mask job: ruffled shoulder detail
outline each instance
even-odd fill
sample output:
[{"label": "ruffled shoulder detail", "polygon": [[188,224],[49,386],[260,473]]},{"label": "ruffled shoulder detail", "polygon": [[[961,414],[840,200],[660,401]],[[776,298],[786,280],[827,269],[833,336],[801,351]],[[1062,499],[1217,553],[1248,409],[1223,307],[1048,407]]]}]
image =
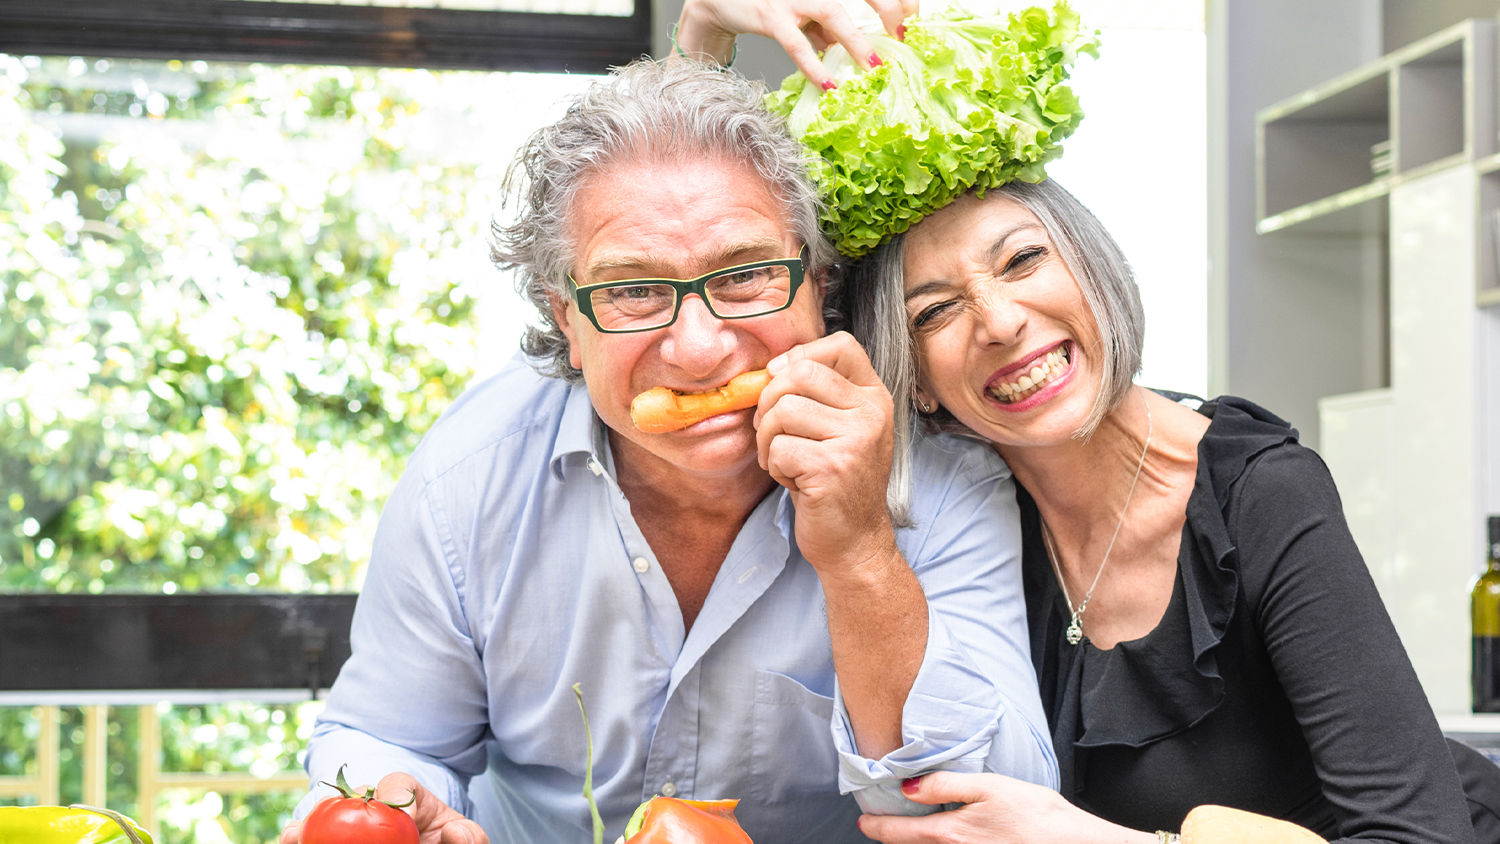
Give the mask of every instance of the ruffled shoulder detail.
[{"label": "ruffled shoulder detail", "polygon": [[1174,594],[1160,625],[1144,637],[1103,652],[1088,646],[1073,668],[1080,701],[1077,747],[1120,745],[1139,747],[1189,729],[1218,708],[1225,694],[1215,652],[1233,618],[1240,589],[1238,555],[1222,515],[1231,489],[1257,455],[1297,439],[1296,431],[1276,416],[1243,399],[1223,397],[1199,408],[1213,420],[1199,445],[1197,479],[1189,500]]}]

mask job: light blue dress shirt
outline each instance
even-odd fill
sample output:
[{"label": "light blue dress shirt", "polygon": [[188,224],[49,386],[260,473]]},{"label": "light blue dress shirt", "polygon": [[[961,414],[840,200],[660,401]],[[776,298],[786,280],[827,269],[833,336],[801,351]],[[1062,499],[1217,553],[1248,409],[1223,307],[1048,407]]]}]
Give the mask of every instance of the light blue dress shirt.
[{"label": "light blue dress shirt", "polygon": [[[1056,766],[1030,660],[1021,582],[1018,514],[1010,472],[990,449],[957,438],[937,437],[918,444],[914,527],[897,532],[899,545],[930,601],[928,648],[903,713],[904,746],[877,760],[859,756],[837,690],[820,581],[796,547],[790,497],[780,488],[761,501],[737,536],[691,630],[687,633],[673,592],[615,480],[608,443],[585,388],[538,375],[518,356],[500,374],[468,390],[429,431],[383,511],[352,628],[353,655],[342,669],[312,738],[306,766],[313,782],[330,781],[345,762],[350,783],[374,783],[388,771],[408,771],[444,801],[481,822],[495,844],[591,841],[590,815],[581,794],[586,740],[571,686],[581,682],[594,739],[594,790],[612,842],[640,802],[658,793],[696,799],[739,798],[738,818],[757,844],[857,842],[855,791],[869,807],[900,812],[899,779],[933,770],[996,771],[1056,788]],[[299,817],[328,789],[319,787],[299,805]]]}]

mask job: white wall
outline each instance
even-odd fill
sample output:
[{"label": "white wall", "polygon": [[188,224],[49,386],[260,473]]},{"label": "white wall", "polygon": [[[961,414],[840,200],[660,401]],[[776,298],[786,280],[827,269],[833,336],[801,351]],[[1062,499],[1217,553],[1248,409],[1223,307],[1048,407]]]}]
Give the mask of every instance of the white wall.
[{"label": "white wall", "polygon": [[[1380,0],[1208,0],[1209,392],[1236,394],[1260,403],[1297,426],[1305,444],[1315,447],[1319,441],[1317,398],[1373,388],[1363,348],[1352,348],[1347,338],[1362,333],[1364,291],[1376,267],[1362,262],[1379,259],[1379,249],[1359,239],[1324,236],[1277,235],[1275,244],[1256,234],[1254,115],[1258,110],[1379,57],[1383,51]],[[1367,271],[1351,273],[1338,268],[1363,267]]]}]

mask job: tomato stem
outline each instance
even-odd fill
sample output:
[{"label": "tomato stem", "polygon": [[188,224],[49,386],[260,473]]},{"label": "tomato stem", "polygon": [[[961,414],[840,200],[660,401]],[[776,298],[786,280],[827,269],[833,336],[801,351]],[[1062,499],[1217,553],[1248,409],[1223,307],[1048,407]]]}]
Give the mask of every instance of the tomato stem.
[{"label": "tomato stem", "polygon": [[[322,782],[321,784],[337,789],[342,797],[364,799],[367,803],[375,799],[376,789],[372,786],[367,788],[362,794],[349,785],[344,774],[346,763],[337,770],[335,783]],[[384,800],[376,801],[398,810],[414,804],[415,798],[415,790],[413,790],[407,801],[399,804]]]}]

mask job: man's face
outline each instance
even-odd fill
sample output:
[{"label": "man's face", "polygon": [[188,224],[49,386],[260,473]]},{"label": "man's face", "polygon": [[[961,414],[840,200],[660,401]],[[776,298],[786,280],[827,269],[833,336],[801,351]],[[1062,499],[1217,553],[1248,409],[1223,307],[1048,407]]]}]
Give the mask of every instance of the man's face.
[{"label": "man's face", "polygon": [[[821,283],[803,283],[789,309],[762,316],[728,321],[713,316],[698,295],[683,299],[676,322],[665,328],[637,333],[601,334],[571,299],[554,303],[554,312],[571,345],[571,364],[583,371],[594,407],[613,434],[617,460],[653,473],[682,473],[704,477],[727,477],[757,470],[753,408],[714,417],[671,434],[644,434],[635,428],[628,413],[632,398],[658,385],[689,393],[719,387],[741,372],[763,368],[774,356],[823,335]],[[579,285],[642,278],[692,279],[716,270],[750,262],[796,257],[802,246],[785,219],[781,205],[758,174],[742,164],[700,160],[659,163],[634,163],[610,167],[587,180],[577,197],[572,236],[577,249],[573,277]]]}]

